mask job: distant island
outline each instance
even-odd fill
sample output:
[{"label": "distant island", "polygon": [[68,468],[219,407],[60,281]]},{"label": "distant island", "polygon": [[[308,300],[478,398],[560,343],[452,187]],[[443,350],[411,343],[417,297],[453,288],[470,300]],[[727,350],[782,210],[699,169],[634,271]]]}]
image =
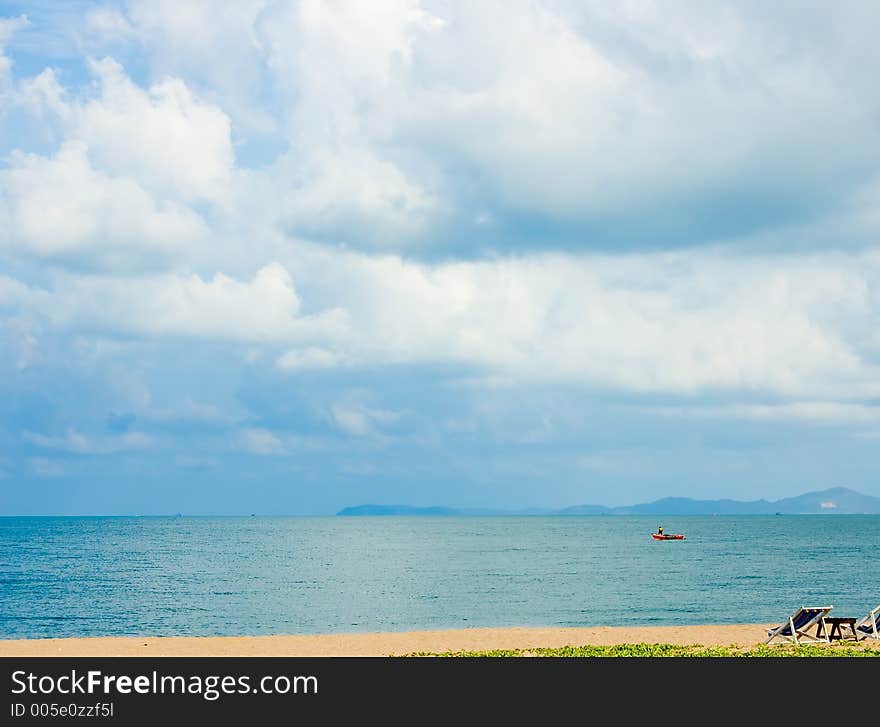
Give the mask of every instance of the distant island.
[{"label": "distant island", "polygon": [[761,500],[751,501],[740,501],[728,499],[713,500],[667,497],[652,502],[628,506],[610,507],[598,505],[577,505],[559,509],[534,509],[510,511],[492,509],[460,508],[437,506],[425,507],[367,504],[344,508],[338,512],[338,516],[462,516],[499,515],[753,515],[840,514],[880,514],[880,498],[862,494],[846,488],[838,487],[774,501]]}]

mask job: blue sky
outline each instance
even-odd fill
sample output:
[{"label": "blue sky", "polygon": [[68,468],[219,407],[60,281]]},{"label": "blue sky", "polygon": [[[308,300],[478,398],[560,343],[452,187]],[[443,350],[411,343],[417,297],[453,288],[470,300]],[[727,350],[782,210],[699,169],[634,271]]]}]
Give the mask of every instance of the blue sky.
[{"label": "blue sky", "polygon": [[663,496],[777,498],[840,485],[880,497],[875,454],[880,443],[880,65],[876,3],[754,3],[428,2],[132,2],[0,2],[0,512],[7,514],[325,514],[363,502],[518,507],[637,503]]}]

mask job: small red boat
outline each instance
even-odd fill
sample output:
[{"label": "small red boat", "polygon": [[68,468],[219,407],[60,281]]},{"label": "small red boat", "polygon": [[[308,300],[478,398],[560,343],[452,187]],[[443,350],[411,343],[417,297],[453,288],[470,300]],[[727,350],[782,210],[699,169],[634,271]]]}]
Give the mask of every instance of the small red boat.
[{"label": "small red boat", "polygon": [[652,533],[652,537],[656,540],[682,540],[686,537],[682,534],[664,534]]}]

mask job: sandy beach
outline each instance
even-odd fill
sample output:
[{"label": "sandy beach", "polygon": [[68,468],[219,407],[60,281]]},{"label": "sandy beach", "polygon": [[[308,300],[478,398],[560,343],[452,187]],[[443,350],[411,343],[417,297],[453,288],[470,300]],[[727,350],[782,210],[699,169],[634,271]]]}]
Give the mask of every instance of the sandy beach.
[{"label": "sandy beach", "polygon": [[[385,656],[427,652],[433,653],[505,649],[523,649],[572,645],[611,645],[627,643],[664,643],[680,645],[728,646],[733,645],[744,647],[762,644],[769,624],[680,626],[560,628],[482,628],[409,632],[219,637],[116,637],[0,640],[0,657],[19,656],[186,656],[206,657],[225,656]],[[862,642],[862,648],[880,648],[880,644]]]}]

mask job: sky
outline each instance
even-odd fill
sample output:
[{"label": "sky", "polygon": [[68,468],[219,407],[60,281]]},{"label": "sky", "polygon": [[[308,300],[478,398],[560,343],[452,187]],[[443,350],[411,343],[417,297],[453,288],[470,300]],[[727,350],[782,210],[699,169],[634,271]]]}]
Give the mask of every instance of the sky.
[{"label": "sky", "polygon": [[518,508],[632,504],[664,497],[775,499],[840,485],[880,497],[880,100],[877,2],[635,2],[387,0],[53,2],[0,0],[0,514],[211,514],[322,515],[362,503]]}]

